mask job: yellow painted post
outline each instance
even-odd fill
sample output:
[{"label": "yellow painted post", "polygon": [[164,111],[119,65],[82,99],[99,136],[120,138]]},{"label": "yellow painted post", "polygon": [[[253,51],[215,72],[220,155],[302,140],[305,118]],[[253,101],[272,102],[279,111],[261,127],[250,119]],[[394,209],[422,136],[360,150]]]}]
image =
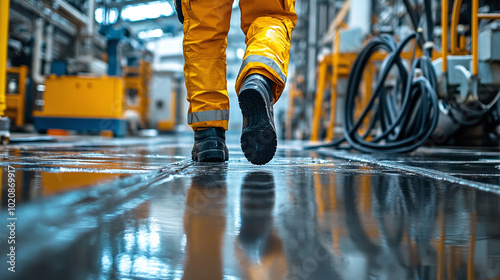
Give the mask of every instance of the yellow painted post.
[{"label": "yellow painted post", "polygon": [[443,73],[447,72],[447,66],[448,46],[448,23],[449,19],[448,14],[449,6],[449,0],[442,0],[442,35],[441,37],[442,41],[442,69]]},{"label": "yellow painted post", "polygon": [[9,10],[10,0],[1,0],[0,3],[0,116],[4,116],[5,111],[6,107],[6,78],[7,56],[7,48],[9,28],[8,29],[9,21]]},{"label": "yellow painted post", "polygon": [[319,136],[319,126],[323,108],[322,106],[323,102],[323,96],[325,85],[328,65],[327,61],[329,60],[327,56],[326,58],[322,60],[319,64],[318,75],[318,80],[317,89],[313,114],[313,122],[311,136],[311,141],[318,141]]},{"label": "yellow painted post", "polygon": [[172,130],[175,130],[175,127],[177,123],[177,118],[176,120],[177,114],[177,86],[175,86],[172,91],[171,94],[171,103],[170,116],[170,120],[172,123]]},{"label": "yellow painted post", "polygon": [[286,137],[287,140],[291,140],[293,136],[292,127],[292,122],[294,111],[294,107],[296,92],[296,87],[295,82],[292,82],[290,86],[291,86],[288,97],[289,98],[288,103],[287,116],[285,121]]},{"label": "yellow painted post", "polygon": [[335,34],[334,50],[333,55],[333,75],[331,88],[330,113],[330,122],[327,131],[326,141],[332,141],[334,136],[335,122],[336,111],[337,91],[337,86],[339,73],[339,69],[338,64],[339,64],[340,38],[340,30],[337,30]]},{"label": "yellow painted post", "polygon": [[466,49],[467,39],[468,38],[464,35],[461,35],[460,38],[460,51],[463,53],[468,53]]},{"label": "yellow painted post", "polygon": [[28,67],[24,65],[22,65],[19,69],[19,76],[18,93],[19,97],[18,104],[18,112],[16,120],[16,125],[20,127],[24,125],[24,119],[26,106],[25,102],[26,98],[26,81],[28,73]]},{"label": "yellow painted post", "polygon": [[460,12],[462,4],[462,0],[455,0],[453,6],[452,18],[450,30],[451,50],[451,54],[454,55],[458,54],[458,49],[459,49],[457,45],[458,43],[457,38],[457,28],[459,21]]},{"label": "yellow painted post", "polygon": [[479,0],[472,0],[472,75],[477,76],[478,74],[478,43],[479,39],[478,28],[479,23],[478,14],[479,4]]}]

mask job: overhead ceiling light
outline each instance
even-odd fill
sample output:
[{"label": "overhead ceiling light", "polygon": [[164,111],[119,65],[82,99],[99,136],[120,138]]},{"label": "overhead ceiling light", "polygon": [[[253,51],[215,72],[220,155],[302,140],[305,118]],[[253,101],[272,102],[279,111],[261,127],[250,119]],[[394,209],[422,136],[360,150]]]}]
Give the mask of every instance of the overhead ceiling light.
[{"label": "overhead ceiling light", "polygon": [[138,21],[157,18],[163,16],[170,16],[174,14],[174,11],[171,5],[167,2],[151,2],[147,4],[130,5],[123,8],[121,15],[124,20],[134,21]]},{"label": "overhead ceiling light", "polygon": [[95,10],[95,19],[97,23],[101,24],[103,22],[104,16],[104,8],[101,7]]},{"label": "overhead ceiling light", "polygon": [[162,29],[154,29],[150,30],[139,31],[138,36],[140,39],[145,39],[158,38],[162,36],[163,34],[163,33]]}]

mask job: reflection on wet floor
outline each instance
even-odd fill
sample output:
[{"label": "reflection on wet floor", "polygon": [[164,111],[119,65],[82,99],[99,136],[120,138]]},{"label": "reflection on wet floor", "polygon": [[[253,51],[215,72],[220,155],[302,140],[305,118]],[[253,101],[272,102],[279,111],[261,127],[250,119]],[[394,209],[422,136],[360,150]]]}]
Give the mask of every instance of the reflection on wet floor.
[{"label": "reflection on wet floor", "polygon": [[[3,192],[6,193],[7,179],[7,167],[10,166],[16,169],[17,184],[19,192],[16,196],[20,202],[42,196],[54,194],[83,187],[87,187],[136,174],[151,172],[166,164],[175,162],[185,158],[181,155],[185,153],[181,145],[172,145],[172,140],[154,141],[150,143],[142,141],[114,141],[110,143],[87,140],[93,138],[89,137],[86,141],[67,142],[63,145],[58,145],[53,143],[48,146],[40,144],[32,146],[14,145],[3,154],[3,160],[0,164],[2,168],[0,176],[2,180]],[[5,200],[1,200],[0,205],[5,205]]]},{"label": "reflection on wet floor", "polygon": [[[123,164],[126,176],[98,186],[33,200],[20,207],[18,216],[25,222],[18,230],[19,256],[19,271],[13,275],[0,270],[0,279],[279,279],[500,279],[500,197],[495,190],[489,191],[467,186],[467,180],[457,185],[451,182],[370,163],[334,158],[324,153],[305,152],[283,146],[275,160],[263,167],[254,166],[246,162],[236,144],[230,145],[231,161],[223,164],[201,164],[188,161],[189,145],[180,145],[171,155],[167,144],[152,146],[105,150],[106,161]],[[380,161],[423,167],[444,172],[449,176],[474,175],[465,164],[445,171],[444,152],[425,148],[413,156],[379,157]],[[485,164],[481,172],[496,177],[500,153],[478,154],[463,153],[446,160],[468,162],[472,166]],[[19,161],[18,166],[38,172],[36,167],[24,165]],[[102,167],[90,167],[93,171],[107,168],[103,162]],[[83,154],[74,160],[84,160],[88,157]],[[46,163],[56,169],[57,162]],[[144,172],[162,166],[162,170]],[[49,153],[43,160],[51,161]],[[1,241],[1,251],[7,245]],[[8,158],[13,165],[16,158]],[[114,164],[112,170],[121,169]]]}]

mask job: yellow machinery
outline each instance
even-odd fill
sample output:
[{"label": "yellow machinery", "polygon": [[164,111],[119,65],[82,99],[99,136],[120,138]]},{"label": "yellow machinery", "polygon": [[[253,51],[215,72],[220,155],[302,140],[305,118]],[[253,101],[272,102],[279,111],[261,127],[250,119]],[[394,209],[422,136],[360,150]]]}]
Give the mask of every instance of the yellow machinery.
[{"label": "yellow machinery", "polygon": [[5,117],[4,113],[6,108],[6,94],[5,90],[6,86],[6,77],[7,55],[7,47],[9,26],[9,9],[10,1],[0,1],[0,142],[5,143],[9,142],[10,136],[9,132],[10,124],[9,119]]},{"label": "yellow machinery", "polygon": [[35,128],[39,131],[43,131],[49,129],[60,129],[73,130],[87,132],[95,132],[112,131],[114,136],[119,137],[125,136],[127,129],[125,116],[124,83],[123,78],[115,77],[99,77],[65,76],[57,77],[53,75],[46,80],[46,89],[44,93],[44,103],[42,111],[34,111],[34,120]]},{"label": "yellow machinery", "polygon": [[173,131],[175,130],[177,121],[176,122],[177,108],[177,84],[175,84],[172,88],[171,94],[170,107],[170,117],[168,120],[164,119],[159,120],[157,124],[157,130],[162,131]]},{"label": "yellow machinery", "polygon": [[28,68],[25,66],[20,66],[22,67],[10,68],[7,69],[7,77],[12,77],[12,79],[8,78],[7,83],[6,108],[5,115],[11,119],[14,120],[14,124],[19,127],[24,125],[26,102],[26,80],[28,72]]},{"label": "yellow machinery", "polygon": [[[462,34],[459,41],[458,38],[458,26],[460,13],[462,6],[462,0],[456,0],[453,5],[452,12],[451,27],[447,24],[443,24],[442,29],[442,65],[441,64],[443,73],[448,73],[448,58],[452,55],[465,55],[470,53],[465,49],[466,41],[466,37]],[[479,0],[472,0],[471,29],[472,32],[471,37],[472,45],[471,49],[472,59],[472,69],[471,73],[472,87],[473,94],[477,94],[479,83],[479,20],[500,20],[500,14],[496,13],[479,13]],[[441,0],[442,10],[442,22],[446,23],[449,21],[448,12],[449,4],[447,0]],[[451,46],[450,51],[448,44],[448,30],[449,32]]]},{"label": "yellow machinery", "polygon": [[137,116],[140,127],[146,128],[149,118],[149,85],[151,77],[151,63],[141,60],[139,67],[124,67],[122,77],[63,76],[59,77],[52,75],[46,81],[46,88],[43,99],[44,103],[42,111],[34,111],[34,123],[37,130],[43,132],[48,129],[61,129],[104,134],[111,131],[115,137],[124,137],[127,132],[127,122],[132,122],[130,115]]},{"label": "yellow machinery", "polygon": [[125,85],[126,106],[126,110],[135,111],[139,117],[139,123],[142,128],[146,128],[149,120],[149,94],[150,90],[149,86],[151,78],[151,63],[141,59],[139,67],[125,67],[123,70],[123,74]]},{"label": "yellow machinery", "polygon": [[[478,99],[478,94],[483,83],[489,85],[498,86],[498,81],[493,80],[496,76],[488,72],[495,67],[487,66],[488,60],[480,62],[480,45],[479,20],[500,20],[500,14],[485,14],[479,13],[479,0],[472,0],[471,23],[470,52],[467,48],[467,39],[465,33],[459,34],[459,21],[460,13],[463,9],[461,0],[454,0],[451,15],[451,21],[449,26],[449,4],[447,0],[441,0],[442,19],[441,23],[447,23],[442,25],[441,52],[433,51],[431,61],[438,62],[434,66],[438,65],[441,73],[437,73],[439,81],[438,96],[444,100],[456,100],[459,106]],[[321,140],[332,141],[335,135],[338,93],[338,79],[348,79],[353,64],[357,57],[357,53],[345,53],[340,51],[341,30],[349,28],[343,23],[349,9],[350,1],[346,1],[329,28],[329,34],[333,34],[334,39],[331,54],[325,56],[318,64],[318,76],[311,134],[311,140],[316,141]],[[371,98],[375,74],[379,71],[377,67],[385,58],[387,54],[382,52],[376,52],[371,57],[369,65],[365,70],[363,85],[360,92],[359,99],[356,103],[355,115],[359,116]],[[467,72],[458,86],[459,95],[455,92],[457,85],[450,82],[450,77],[457,77],[457,67],[461,64],[467,65],[461,68],[463,72]],[[409,51],[404,51],[400,56],[405,60],[410,61],[413,54]],[[420,57],[424,52],[417,46],[416,57]],[[325,92],[331,92],[330,100],[325,100]],[[481,46],[488,50],[489,46]],[[363,125],[359,128],[363,132]],[[329,116],[326,115],[329,109]],[[490,106],[485,104],[485,108]]]}]

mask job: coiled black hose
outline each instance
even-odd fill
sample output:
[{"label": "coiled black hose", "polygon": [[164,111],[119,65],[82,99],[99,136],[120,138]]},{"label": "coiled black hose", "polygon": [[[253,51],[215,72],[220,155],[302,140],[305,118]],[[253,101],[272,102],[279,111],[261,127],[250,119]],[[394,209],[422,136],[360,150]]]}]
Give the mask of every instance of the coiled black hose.
[{"label": "coiled black hose", "polygon": [[[344,137],[324,146],[337,146],[346,141],[354,148],[360,151],[368,153],[400,153],[409,152],[417,148],[425,142],[434,130],[437,124],[439,115],[438,100],[435,89],[438,82],[430,60],[427,55],[420,58],[415,58],[416,44],[413,49],[413,56],[408,70],[401,57],[401,53],[411,42],[419,39],[420,33],[413,33],[404,39],[399,46],[393,37],[385,35],[372,39],[356,58],[349,76],[345,104]],[[364,70],[370,62],[371,56],[378,51],[384,51],[388,53],[379,71],[376,86],[371,98],[358,119],[355,121],[355,99],[360,93],[359,89],[363,78]],[[397,74],[397,82],[393,90],[387,90],[386,81],[390,73],[394,73],[393,68]],[[365,122],[370,124],[364,128],[365,132],[361,134],[360,129]]]},{"label": "coiled black hose", "polygon": [[[403,40],[399,47],[392,36],[383,35],[371,41],[356,59],[349,77],[345,107],[345,122],[344,137],[353,148],[369,153],[380,152],[400,153],[412,151],[425,142],[434,130],[437,124],[439,113],[437,96],[435,91],[437,80],[429,58],[425,56],[411,60],[411,70],[407,70],[400,55],[405,47],[413,40],[417,39],[419,35],[414,33]],[[381,69],[373,95],[368,104],[358,119],[354,120],[355,99],[358,95],[364,69],[370,61],[372,54],[380,50],[388,52]],[[387,90],[386,81],[389,74],[395,66],[399,77],[397,82],[401,86],[396,86],[392,92]],[[361,126],[371,112],[372,118],[366,132],[361,136],[358,132]],[[421,75],[416,73],[417,68],[421,70]]]},{"label": "coiled black hose", "polygon": [[[406,37],[399,46],[393,37],[386,35],[382,35],[371,40],[358,56],[350,72],[345,103],[344,137],[325,145],[307,147],[305,149],[334,146],[338,146],[347,140],[351,147],[366,153],[401,153],[413,151],[425,142],[437,126],[439,115],[438,100],[436,92],[437,78],[431,63],[432,44],[425,48],[422,58],[414,58],[417,45],[424,49],[424,41],[432,42],[432,34],[433,26],[431,0],[425,0],[425,17],[427,24],[426,41],[422,33],[416,32]],[[354,121],[355,103],[363,77],[364,70],[369,63],[372,55],[378,51],[384,51],[388,53],[380,69],[375,89],[371,98],[358,119]],[[415,41],[412,57],[408,71],[401,57],[403,50],[413,41]],[[418,30],[418,15],[413,9],[409,0],[404,0],[412,25]],[[389,91],[386,85],[386,81],[393,68],[398,76],[396,85],[393,90]],[[360,129],[364,123],[369,123],[368,127],[363,127],[365,132],[360,135]]]}]

